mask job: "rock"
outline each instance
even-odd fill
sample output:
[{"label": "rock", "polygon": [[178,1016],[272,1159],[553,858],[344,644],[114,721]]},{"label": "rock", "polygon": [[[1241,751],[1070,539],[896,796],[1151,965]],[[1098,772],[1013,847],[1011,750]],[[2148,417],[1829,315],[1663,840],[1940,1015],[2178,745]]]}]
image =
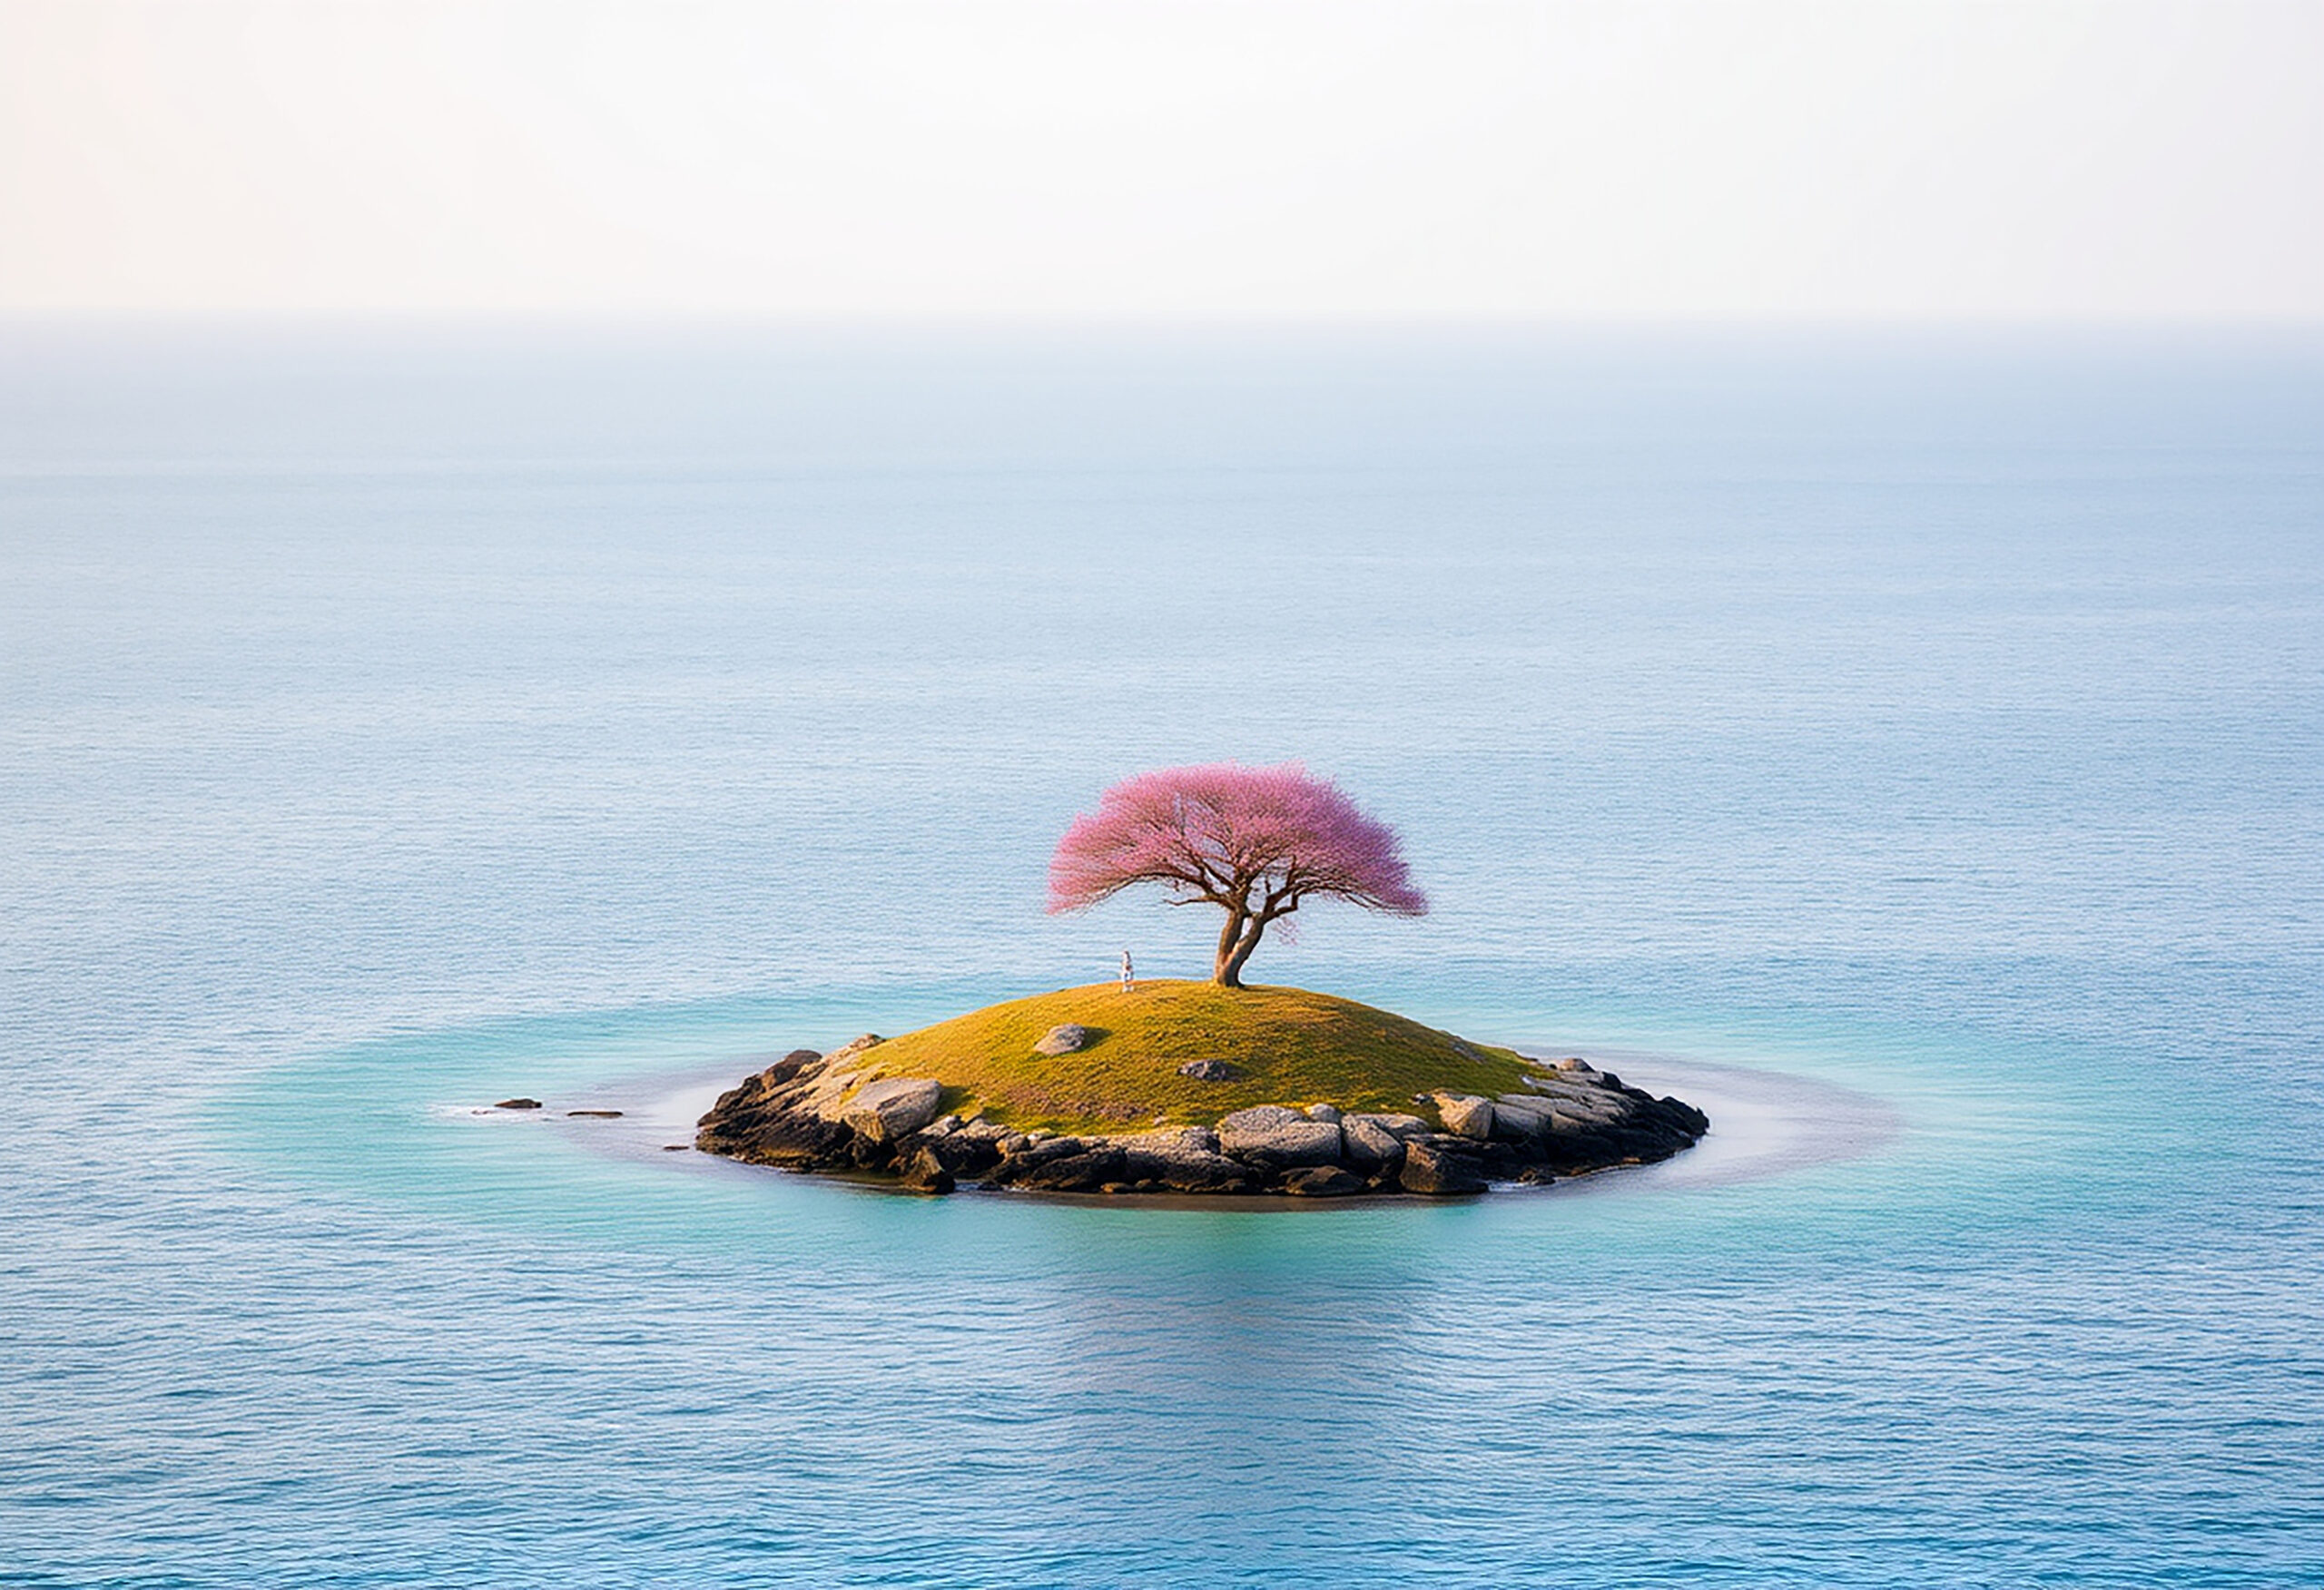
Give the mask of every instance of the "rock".
[{"label": "rock", "polygon": [[1217,1130],[1221,1149],[1229,1155],[1251,1158],[1279,1166],[1319,1164],[1336,1161],[1342,1151],[1342,1134],[1338,1124],[1313,1121],[1299,1113],[1279,1105],[1263,1105],[1230,1114],[1220,1121]]},{"label": "rock", "polygon": [[580,1109],[567,1111],[566,1115],[570,1118],[620,1118],[625,1112],[610,1109]]},{"label": "rock", "polygon": [[1521,1142],[1541,1137],[1551,1129],[1551,1111],[1544,1101],[1521,1095],[1503,1095],[1493,1102],[1492,1134],[1497,1137]]},{"label": "rock", "polygon": [[1413,1143],[1406,1144],[1405,1157],[1397,1180],[1405,1192],[1430,1196],[1459,1195],[1484,1191],[1487,1183],[1472,1163],[1443,1148],[1429,1143]]},{"label": "rock", "polygon": [[1201,1193],[1238,1192],[1255,1190],[1251,1167],[1220,1153],[1218,1135],[1208,1128],[1194,1126],[1144,1133],[1113,1140],[1128,1156],[1124,1177],[1133,1183],[1149,1183],[1167,1191]]},{"label": "rock", "polygon": [[689,1152],[692,1145],[684,1143],[672,1143],[663,1145],[663,1152],[679,1153]]},{"label": "rock", "polygon": [[903,1163],[899,1173],[899,1183],[908,1191],[938,1195],[949,1193],[954,1190],[956,1184],[953,1173],[930,1147],[922,1147]]},{"label": "rock", "polygon": [[1365,1182],[1336,1165],[1322,1165],[1291,1172],[1284,1180],[1284,1192],[1298,1196],[1344,1196],[1365,1191]]},{"label": "rock", "polygon": [[[879,1034],[865,1033],[822,1057],[828,1070],[839,1070],[844,1063],[884,1041]],[[794,1050],[793,1055],[808,1052]]]},{"label": "rock", "polygon": [[1489,1101],[1472,1095],[1440,1093],[1433,1095],[1446,1129],[1458,1135],[1482,1141],[1490,1137],[1492,1132],[1493,1106]]},{"label": "rock", "polygon": [[1121,1149],[1105,1146],[1092,1148],[1070,1139],[1059,1139],[1078,1151],[1059,1155],[1029,1155],[1004,1163],[995,1180],[1028,1190],[1059,1192],[1100,1192],[1108,1183],[1125,1182],[1129,1158]]},{"label": "rock", "polygon": [[1569,1073],[1577,1072],[1588,1072],[1592,1069],[1588,1063],[1580,1057],[1566,1057],[1551,1063],[1557,1071]]},{"label": "rock", "polygon": [[1035,1045],[1036,1054],[1055,1056],[1077,1052],[1087,1046],[1095,1037],[1091,1028],[1077,1024],[1062,1024],[1051,1028]]},{"label": "rock", "polygon": [[1305,1113],[1311,1120],[1338,1124],[1343,1118],[1342,1112],[1335,1106],[1326,1103],[1319,1103],[1307,1107]]},{"label": "rock", "polygon": [[934,1137],[948,1135],[953,1132],[961,1129],[963,1124],[958,1114],[946,1114],[921,1129],[924,1135]]},{"label": "rock", "polygon": [[1358,1114],[1344,1117],[1340,1124],[1344,1140],[1344,1157],[1350,1163],[1360,1166],[1375,1167],[1393,1163],[1402,1158],[1404,1149],[1403,1140],[1378,1117]]},{"label": "rock", "polygon": [[1243,1074],[1238,1068],[1223,1060],[1212,1059],[1199,1059],[1185,1063],[1178,1069],[1178,1075],[1196,1080],[1214,1083],[1230,1082],[1240,1079]]},{"label": "rock", "polygon": [[529,1111],[542,1108],[542,1102],[529,1097],[514,1097],[497,1102],[493,1108],[512,1111]]},{"label": "rock", "polygon": [[895,1078],[866,1084],[842,1111],[842,1122],[874,1143],[887,1143],[920,1130],[937,1117],[941,1087],[934,1079]]}]

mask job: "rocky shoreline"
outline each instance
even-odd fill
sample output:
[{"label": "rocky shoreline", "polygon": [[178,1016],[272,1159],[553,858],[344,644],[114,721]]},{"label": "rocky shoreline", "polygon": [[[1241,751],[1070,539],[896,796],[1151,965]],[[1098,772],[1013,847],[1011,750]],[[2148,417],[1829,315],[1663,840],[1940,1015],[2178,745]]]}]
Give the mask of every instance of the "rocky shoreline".
[{"label": "rocky shoreline", "polygon": [[1444,1091],[1415,1096],[1413,1113],[1344,1112],[1329,1103],[1261,1105],[1227,1114],[1215,1126],[1175,1126],[1117,1134],[1060,1134],[940,1113],[942,1086],[935,1078],[884,1076],[875,1053],[881,1039],[870,1034],[829,1055],[796,1050],[729,1090],[700,1120],[695,1146],[705,1153],[795,1171],[891,1176],[906,1190],[939,1195],[966,1185],[1062,1193],[1343,1196],[1365,1193],[1444,1196],[1482,1192],[1497,1183],[1535,1185],[1620,1165],[1660,1162],[1693,1145],[1710,1125],[1703,1112],[1674,1097],[1657,1098],[1578,1058],[1535,1063],[1520,1091],[1489,1098]]}]

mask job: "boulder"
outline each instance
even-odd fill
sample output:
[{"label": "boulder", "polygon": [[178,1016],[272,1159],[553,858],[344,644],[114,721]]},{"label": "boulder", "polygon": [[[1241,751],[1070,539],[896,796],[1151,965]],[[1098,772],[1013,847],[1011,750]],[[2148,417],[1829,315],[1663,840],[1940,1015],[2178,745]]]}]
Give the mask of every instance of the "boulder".
[{"label": "boulder", "polygon": [[1217,1153],[1186,1149],[1160,1154],[1133,1148],[1127,1153],[1125,1175],[1139,1183],[1149,1183],[1169,1191],[1187,1193],[1229,1193],[1257,1191],[1254,1172],[1247,1164]]},{"label": "boulder", "polygon": [[1403,1140],[1378,1116],[1357,1114],[1344,1117],[1340,1124],[1344,1140],[1344,1155],[1350,1163],[1369,1168],[1390,1164],[1401,1159],[1404,1151]]},{"label": "boulder", "polygon": [[1337,1161],[1344,1146],[1338,1124],[1314,1121],[1296,1111],[1278,1105],[1263,1105],[1230,1114],[1219,1122],[1217,1130],[1221,1148],[1226,1153],[1281,1166],[1319,1164]]},{"label": "boulder", "polygon": [[1459,1195],[1484,1191],[1487,1183],[1473,1163],[1439,1145],[1416,1142],[1407,1143],[1404,1161],[1398,1176],[1399,1184],[1408,1192],[1433,1196]]},{"label": "boulder", "polygon": [[1028,1190],[1094,1192],[1103,1191],[1107,1184],[1124,1182],[1128,1166],[1128,1157],[1121,1149],[1105,1146],[1091,1148],[1075,1142],[1079,1152],[1060,1155],[1021,1156],[1004,1163],[995,1180]]},{"label": "boulder", "polygon": [[529,1097],[514,1097],[497,1102],[493,1108],[512,1111],[529,1111],[542,1108],[542,1102]]},{"label": "boulder", "polygon": [[904,1188],[911,1192],[938,1195],[952,1192],[956,1184],[954,1175],[931,1147],[924,1146],[901,1163],[899,1173],[899,1183]]},{"label": "boulder", "polygon": [[1342,1112],[1335,1106],[1326,1103],[1319,1103],[1307,1107],[1305,1113],[1310,1119],[1320,1122],[1337,1123],[1343,1119]]},{"label": "boulder", "polygon": [[842,1122],[875,1143],[887,1143],[918,1131],[937,1118],[941,1087],[934,1079],[895,1078],[866,1084],[842,1111]]},{"label": "boulder", "polygon": [[1505,1095],[1493,1102],[1492,1134],[1495,1137],[1516,1142],[1527,1142],[1546,1134],[1551,1128],[1551,1111],[1545,1101],[1515,1095]]},{"label": "boulder", "polygon": [[1068,1023],[1052,1027],[1035,1045],[1036,1054],[1055,1056],[1077,1052],[1087,1046],[1095,1036],[1091,1029],[1080,1025]]},{"label": "boulder", "polygon": [[1492,1134],[1493,1107],[1490,1101],[1472,1095],[1440,1093],[1433,1095],[1446,1129],[1457,1135],[1481,1141],[1489,1138]]},{"label": "boulder", "polygon": [[1239,1069],[1225,1061],[1216,1059],[1198,1059],[1185,1063],[1178,1069],[1178,1075],[1203,1082],[1220,1083],[1238,1080],[1243,1074]]},{"label": "boulder", "polygon": [[1344,1196],[1365,1191],[1365,1183],[1362,1179],[1335,1165],[1321,1165],[1293,1171],[1285,1177],[1283,1191],[1299,1196]]}]

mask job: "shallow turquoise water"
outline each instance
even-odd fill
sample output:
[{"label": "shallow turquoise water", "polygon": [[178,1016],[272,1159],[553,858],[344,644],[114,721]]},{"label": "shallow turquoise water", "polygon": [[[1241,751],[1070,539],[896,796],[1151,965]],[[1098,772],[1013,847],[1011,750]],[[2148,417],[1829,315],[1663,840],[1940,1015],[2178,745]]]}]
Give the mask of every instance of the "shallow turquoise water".
[{"label": "shallow turquoise water", "polygon": [[[2324,1582],[2324,1007],[2323,355],[2307,344],[1211,341],[1051,343],[14,333],[0,371],[6,488],[0,499],[0,1064],[17,1117],[0,1193],[0,1581],[64,1585],[2283,1585]],[[1401,827],[1438,910],[1422,924],[1319,918],[1257,969],[1489,1037],[1598,1055],[1711,1105],[1714,1139],[1671,1167],[1479,1203],[1260,1212],[895,1197],[665,1153],[695,1103],[759,1053],[911,1026],[975,1002],[1103,976],[1125,941],[1157,974],[1200,962],[1202,927],[1147,904],[1059,923],[1038,914],[1048,844],[1106,780],[1140,766],[1216,756],[1305,756]],[[630,1112],[615,1122],[476,1114],[517,1092]]]}]

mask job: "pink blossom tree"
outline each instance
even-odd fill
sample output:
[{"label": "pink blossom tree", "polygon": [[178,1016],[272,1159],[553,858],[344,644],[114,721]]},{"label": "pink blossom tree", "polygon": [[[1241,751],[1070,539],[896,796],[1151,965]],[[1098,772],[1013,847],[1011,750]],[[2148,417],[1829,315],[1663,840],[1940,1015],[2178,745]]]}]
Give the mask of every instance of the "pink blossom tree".
[{"label": "pink blossom tree", "polygon": [[1270,924],[1293,914],[1309,898],[1332,897],[1371,909],[1407,916],[1425,915],[1428,902],[1411,884],[1394,829],[1364,815],[1332,781],[1309,775],[1299,763],[1256,769],[1231,762],[1154,770],[1122,780],[1102,792],[1097,811],[1078,816],[1060,839],[1051,861],[1049,908],[1052,913],[1084,909],[1134,884],[1157,883],[1169,892],[1169,904],[1208,903],[1227,913],[1216,951],[1214,982],[1240,988],[1240,973]]}]

